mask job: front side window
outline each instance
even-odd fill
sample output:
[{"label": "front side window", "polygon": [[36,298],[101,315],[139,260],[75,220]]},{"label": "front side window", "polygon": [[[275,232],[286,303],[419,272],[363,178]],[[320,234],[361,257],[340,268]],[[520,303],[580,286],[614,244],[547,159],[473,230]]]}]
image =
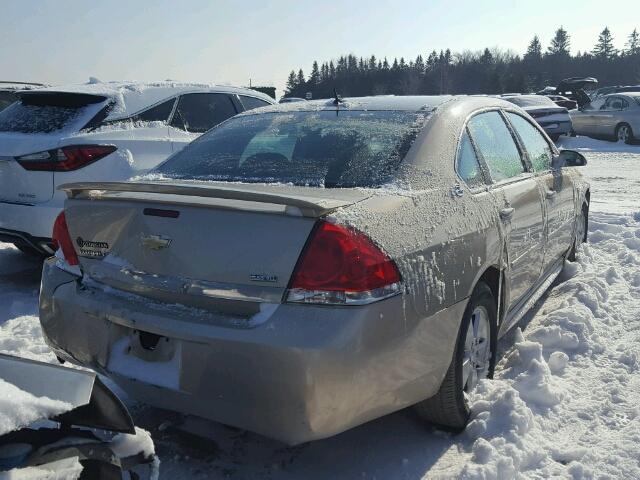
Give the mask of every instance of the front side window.
[{"label": "front side window", "polygon": [[302,186],[323,186],[328,188],[375,187],[390,181],[423,125],[427,115],[422,113],[399,111],[331,111],[275,112],[239,116],[210,131],[175,154],[153,172],[172,178],[190,180],[266,183],[285,183]]},{"label": "front side window", "polygon": [[225,94],[194,93],[181,96],[177,107],[171,122],[171,126],[193,133],[203,133],[225,120],[237,114],[231,98]]},{"label": "front side window", "polygon": [[609,111],[619,111],[624,109],[625,105],[624,106],[625,103],[621,97],[611,97],[607,98],[605,109]]},{"label": "front side window", "polygon": [[528,154],[535,171],[537,172],[549,170],[551,166],[552,152],[546,140],[540,132],[528,121],[519,115],[509,112],[507,115],[513,127],[518,134]]},{"label": "front side window", "polygon": [[484,185],[484,180],[477,157],[466,129],[461,139],[457,159],[457,164],[456,169],[460,177],[471,187],[478,187]]},{"label": "front side window", "polygon": [[468,123],[468,131],[480,155],[487,165],[493,182],[498,182],[518,176],[524,172],[524,168],[520,154],[511,134],[500,113],[496,111],[492,111],[475,115]]},{"label": "front side window", "polygon": [[270,105],[269,103],[263,100],[254,97],[250,97],[242,95],[240,95],[240,98],[245,110],[250,110]]}]

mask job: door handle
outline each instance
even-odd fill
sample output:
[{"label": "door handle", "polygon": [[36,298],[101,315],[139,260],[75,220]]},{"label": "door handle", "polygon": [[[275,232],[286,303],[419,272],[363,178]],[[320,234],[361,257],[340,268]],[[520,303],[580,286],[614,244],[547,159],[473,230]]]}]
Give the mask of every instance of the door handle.
[{"label": "door handle", "polygon": [[556,194],[556,191],[554,190],[547,190],[546,193],[546,198],[551,199],[549,198],[553,198]]},{"label": "door handle", "polygon": [[501,219],[505,220],[511,218],[515,210],[515,208],[511,207],[506,207],[501,209],[499,213],[501,218]]}]

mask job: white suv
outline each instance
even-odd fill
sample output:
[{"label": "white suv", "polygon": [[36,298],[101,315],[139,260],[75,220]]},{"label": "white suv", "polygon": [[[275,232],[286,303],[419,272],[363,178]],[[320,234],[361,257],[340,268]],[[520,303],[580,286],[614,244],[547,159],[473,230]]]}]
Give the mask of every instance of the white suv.
[{"label": "white suv", "polygon": [[27,253],[51,254],[51,234],[54,221],[63,206],[65,194],[56,190],[57,185],[78,181],[110,181],[123,180],[151,169],[201,134],[239,112],[276,103],[271,97],[253,90],[232,87],[184,84],[168,82],[150,84],[90,82],[82,85],[46,88],[20,93],[20,100],[0,112],[0,241],[11,242]]}]

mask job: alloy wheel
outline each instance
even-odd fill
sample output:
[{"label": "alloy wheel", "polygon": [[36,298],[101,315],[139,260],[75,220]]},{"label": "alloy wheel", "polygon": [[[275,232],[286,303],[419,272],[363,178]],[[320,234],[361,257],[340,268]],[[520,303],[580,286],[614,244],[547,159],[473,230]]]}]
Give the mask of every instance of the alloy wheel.
[{"label": "alloy wheel", "polygon": [[617,135],[617,139],[626,143],[629,141],[630,135],[630,130],[629,126],[625,125],[621,125],[618,129]]},{"label": "alloy wheel", "polygon": [[465,392],[469,393],[474,390],[479,380],[487,377],[489,372],[491,353],[491,333],[489,315],[485,307],[479,305],[473,310],[466,334],[464,346],[464,352],[462,368],[463,387]]}]

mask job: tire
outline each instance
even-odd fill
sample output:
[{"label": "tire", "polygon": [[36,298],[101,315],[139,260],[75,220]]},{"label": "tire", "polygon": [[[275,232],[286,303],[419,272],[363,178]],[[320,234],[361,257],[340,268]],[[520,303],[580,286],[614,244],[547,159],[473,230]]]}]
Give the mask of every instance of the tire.
[{"label": "tire", "polygon": [[568,255],[568,260],[574,263],[577,259],[577,255],[578,247],[583,243],[587,243],[588,227],[588,208],[587,204],[583,204],[580,216],[577,220],[577,230],[573,245]]},{"label": "tire", "polygon": [[615,133],[615,137],[617,141],[622,141],[626,144],[630,145],[633,144],[634,139],[634,135],[631,126],[625,123],[620,123],[616,128]]},{"label": "tire", "polygon": [[[496,304],[492,291],[486,283],[480,281],[471,296],[463,316],[452,360],[438,392],[434,396],[415,405],[415,409],[420,417],[441,429],[456,432],[463,431],[469,421],[470,412],[467,397],[467,393],[473,390],[479,378],[493,378],[496,359],[497,331],[497,313]],[[477,328],[477,335],[486,342],[475,345],[484,345],[483,349],[477,348],[478,354],[475,358],[484,357],[484,365],[476,370],[471,367],[473,356],[469,347],[469,336],[473,339],[472,316],[477,325],[486,321],[486,328]],[[466,374],[464,364],[469,365],[470,374]],[[474,383],[473,372],[478,373]]]}]

